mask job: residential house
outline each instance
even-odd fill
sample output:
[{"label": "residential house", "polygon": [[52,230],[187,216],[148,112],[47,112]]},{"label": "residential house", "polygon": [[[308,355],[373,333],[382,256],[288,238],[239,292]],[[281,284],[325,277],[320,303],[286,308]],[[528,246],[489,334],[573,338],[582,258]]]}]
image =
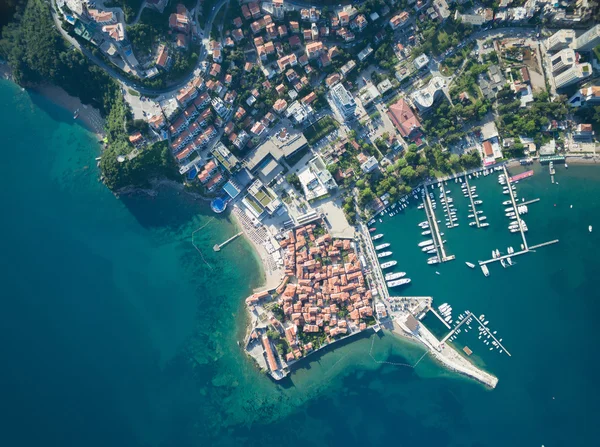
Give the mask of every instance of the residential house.
[{"label": "residential house", "polygon": [[323,43],[319,41],[320,42],[314,42],[307,45],[306,46],[306,52],[307,56],[311,59],[318,57],[324,49]]},{"label": "residential house", "polygon": [[351,23],[350,28],[356,31],[360,32],[364,30],[365,27],[366,29],[367,24],[367,20],[364,14],[359,14]]},{"label": "residential house", "polygon": [[394,16],[389,20],[389,24],[393,31],[394,30],[395,30],[407,22],[409,16],[408,12],[404,11]]},{"label": "residential house", "polygon": [[169,28],[187,34],[190,32],[192,24],[192,20],[187,9],[184,5],[178,3],[175,13],[172,13],[169,17]]},{"label": "residential house", "polygon": [[403,137],[412,139],[414,137],[420,135],[421,123],[413,112],[408,104],[404,99],[401,99],[394,104],[390,106],[387,113],[391,121]]},{"label": "residential house", "polygon": [[156,61],[156,66],[157,66],[166,71],[170,69],[172,62],[172,61],[168,53],[167,47],[163,44],[161,45],[160,45],[158,49],[158,53]]}]

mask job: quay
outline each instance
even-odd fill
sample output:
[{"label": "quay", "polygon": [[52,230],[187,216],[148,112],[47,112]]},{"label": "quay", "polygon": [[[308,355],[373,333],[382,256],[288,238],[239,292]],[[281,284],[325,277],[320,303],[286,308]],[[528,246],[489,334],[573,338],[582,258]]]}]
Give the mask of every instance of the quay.
[{"label": "quay", "polygon": [[480,222],[472,195],[470,187],[468,180],[468,176],[466,174],[465,176],[465,184],[466,184],[469,197],[471,204],[471,210],[475,217],[475,220],[477,228],[480,228]]},{"label": "quay", "polygon": [[223,247],[234,240],[238,237],[243,234],[243,232],[239,232],[222,243],[220,244],[215,244],[213,248],[213,249],[215,252],[219,252]]},{"label": "quay", "polygon": [[455,256],[453,255],[448,256],[445,251],[442,237],[441,237],[439,228],[433,208],[431,202],[431,200],[428,193],[427,186],[424,186],[424,201],[425,209],[427,217],[429,223],[429,227],[432,232],[431,236],[435,247],[438,254],[438,258],[440,262],[444,262],[455,259]]}]

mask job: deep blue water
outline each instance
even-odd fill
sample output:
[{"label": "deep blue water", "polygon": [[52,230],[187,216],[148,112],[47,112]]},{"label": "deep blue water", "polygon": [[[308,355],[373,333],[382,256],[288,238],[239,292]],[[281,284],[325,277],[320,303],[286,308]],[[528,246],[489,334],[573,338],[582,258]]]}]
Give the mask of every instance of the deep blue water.
[{"label": "deep blue water", "polygon": [[[527,217],[531,244],[557,238],[561,243],[515,259],[518,265],[506,270],[492,265],[489,279],[463,263],[489,257],[490,250],[519,242],[507,230],[494,177],[476,182],[491,226],[486,232],[466,226],[466,205],[455,191],[461,227],[446,231],[449,251],[457,256],[456,261],[430,269],[416,245],[420,237],[416,225],[424,216],[415,208],[377,224],[391,244],[398,262],[414,281],[406,292],[434,296],[436,303],[449,302],[456,308],[485,314],[511,351],[512,358],[480,350],[476,339],[460,336],[457,346],[470,345],[478,362],[501,379],[493,392],[470,380],[447,372],[425,357],[416,369],[379,364],[373,360],[415,363],[424,351],[388,335],[361,338],[310,360],[286,382],[277,385],[256,370],[235,342],[243,337],[245,320],[243,298],[260,283],[260,269],[248,244],[240,238],[217,254],[211,248],[237,231],[227,217],[215,218],[202,203],[164,188],[157,197],[116,198],[98,182],[94,159],[100,152],[93,138],[73,121],[70,113],[2,81],[0,85],[0,124],[3,158],[0,180],[1,238],[0,383],[2,400],[1,445],[128,446],[260,445],[277,442],[287,445],[315,445],[532,446],[594,446],[598,401],[595,319],[600,309],[597,283],[600,175],[596,167],[559,168],[558,185],[551,185],[544,171],[518,185],[521,196],[541,198]],[[191,232],[208,223],[197,239],[208,266],[191,245]],[[589,234],[589,223],[598,230]]]}]

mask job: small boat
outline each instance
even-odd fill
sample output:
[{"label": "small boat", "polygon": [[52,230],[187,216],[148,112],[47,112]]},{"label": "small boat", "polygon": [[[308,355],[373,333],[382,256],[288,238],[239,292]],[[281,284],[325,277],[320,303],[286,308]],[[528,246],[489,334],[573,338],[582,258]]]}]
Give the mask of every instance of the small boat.
[{"label": "small boat", "polygon": [[438,275],[441,275],[438,271],[434,272]]},{"label": "small boat", "polygon": [[488,218],[486,216],[482,216],[480,217],[479,218],[480,221],[484,221]]},{"label": "small boat", "polygon": [[483,203],[483,201],[481,200],[476,200],[475,199],[474,204],[478,205]]},{"label": "small boat", "polygon": [[78,109],[76,109],[73,116],[73,119],[77,119],[79,115],[80,110]]},{"label": "small boat", "polygon": [[448,323],[452,321],[452,317],[450,316],[448,316],[444,318],[444,321],[448,322]]},{"label": "small boat", "polygon": [[376,229],[375,227],[371,227],[373,228],[369,228],[369,232],[371,232],[371,233],[377,230]]},{"label": "small boat", "polygon": [[592,231],[592,225],[589,225],[588,229],[591,234]]},{"label": "small boat", "polygon": [[439,263],[439,259],[437,259],[437,257],[434,259],[429,259],[427,262],[428,265],[432,265],[437,264]]},{"label": "small boat", "polygon": [[433,240],[431,239],[424,241],[419,243],[418,246],[421,247],[427,246],[433,244]]},{"label": "small boat", "polygon": [[500,262],[503,267],[506,268],[506,264],[503,258],[502,260],[501,258]]},{"label": "small boat", "polygon": [[373,235],[372,240],[377,240],[383,237],[385,235],[381,234],[378,234],[374,236]]},{"label": "small boat", "polygon": [[512,260],[509,256],[507,259],[506,257],[506,260],[509,266],[512,266],[513,264]]},{"label": "small boat", "polygon": [[381,250],[390,246],[390,243],[385,243],[383,244],[378,245],[374,248],[377,250]]},{"label": "small boat", "polygon": [[389,268],[397,264],[397,261],[393,260],[394,261],[388,261],[384,263],[383,262],[380,266],[382,270]]},{"label": "small boat", "polygon": [[474,226],[478,224],[475,222],[471,222],[470,221],[469,226]]},{"label": "small boat", "polygon": [[496,335],[497,333],[497,331],[493,331],[493,335]]},{"label": "small boat", "polygon": [[426,230],[422,232],[421,231],[421,235],[426,236],[426,235],[430,235],[431,233],[431,231],[430,230]]},{"label": "small boat", "polygon": [[386,251],[377,254],[378,258],[382,258],[387,257],[392,255],[392,252],[390,251]]},{"label": "small boat", "polygon": [[505,205],[510,205],[511,203],[511,201],[509,200],[504,201],[502,204]]},{"label": "small boat", "polygon": [[429,250],[425,253],[429,254],[433,254],[437,253],[437,251],[434,247],[434,249]]},{"label": "small boat", "polygon": [[466,265],[471,268],[473,268],[476,266],[472,263],[468,262],[466,262]]},{"label": "small boat", "polygon": [[480,223],[480,227],[488,227],[489,225],[490,224],[486,222],[481,224]]},{"label": "small boat", "polygon": [[487,320],[483,323],[486,327],[488,325],[489,321]]}]

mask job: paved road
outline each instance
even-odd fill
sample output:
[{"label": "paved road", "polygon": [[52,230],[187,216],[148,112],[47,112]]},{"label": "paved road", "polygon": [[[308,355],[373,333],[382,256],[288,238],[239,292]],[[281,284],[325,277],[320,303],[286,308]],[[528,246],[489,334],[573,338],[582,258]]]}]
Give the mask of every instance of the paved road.
[{"label": "paved road", "polygon": [[[213,8],[204,28],[202,36],[202,44],[196,68],[186,76],[175,83],[163,88],[147,88],[129,79],[117,68],[104,62],[104,60],[94,56],[88,49],[80,45],[78,41],[72,37],[61,27],[61,23],[57,13],[58,9],[56,4],[56,0],[52,0],[53,9],[52,14],[57,30],[60,32],[63,38],[80,51],[90,60],[97,65],[105,70],[111,77],[119,82],[125,87],[132,88],[144,95],[149,95],[153,96],[171,93],[176,91],[188,83],[194,76],[194,72],[204,60],[208,53],[208,48],[210,32],[214,20],[223,5],[229,2],[229,0],[222,0]],[[198,9],[200,0],[195,8]]]}]

